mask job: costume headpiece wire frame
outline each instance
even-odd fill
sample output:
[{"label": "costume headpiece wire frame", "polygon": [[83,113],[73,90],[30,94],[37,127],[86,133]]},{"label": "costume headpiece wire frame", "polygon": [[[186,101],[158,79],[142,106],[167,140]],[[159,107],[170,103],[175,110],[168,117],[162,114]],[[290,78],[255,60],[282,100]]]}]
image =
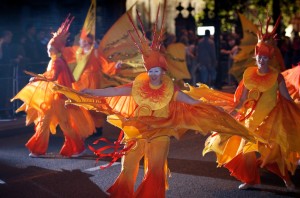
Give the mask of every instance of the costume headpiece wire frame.
[{"label": "costume headpiece wire frame", "polygon": [[277,38],[277,36],[276,31],[278,27],[280,22],[281,16],[279,16],[274,26],[273,30],[269,33],[268,31],[271,19],[267,12],[266,27],[265,33],[263,33],[263,25],[261,21],[260,22],[260,28],[258,32],[257,33],[258,42],[256,46],[255,47],[255,55],[259,55],[266,56],[270,58],[272,57],[274,53],[275,41]]},{"label": "costume headpiece wire frame", "polygon": [[166,1],[164,1],[163,15],[162,18],[161,26],[159,31],[157,31],[158,25],[158,19],[160,8],[160,4],[158,7],[155,24],[154,25],[152,32],[152,40],[150,45],[149,45],[144,28],[143,24],[140,17],[138,10],[136,10],[138,20],[142,30],[142,35],[140,35],[130,15],[127,12],[127,15],[134,29],[134,31],[137,36],[138,40],[135,39],[131,31],[128,31],[129,34],[135,45],[141,54],[144,61],[144,65],[147,71],[154,67],[160,67],[165,70],[167,70],[167,63],[165,57],[160,52],[160,48],[162,44],[164,32],[164,21],[166,6]]},{"label": "costume headpiece wire frame", "polygon": [[71,17],[70,14],[68,16],[58,29],[56,32],[52,33],[53,35],[53,36],[50,41],[49,40],[48,46],[50,45],[54,47],[59,51],[63,51],[62,50],[65,46],[68,36],[70,35],[69,30],[70,26],[74,19],[74,17]]}]

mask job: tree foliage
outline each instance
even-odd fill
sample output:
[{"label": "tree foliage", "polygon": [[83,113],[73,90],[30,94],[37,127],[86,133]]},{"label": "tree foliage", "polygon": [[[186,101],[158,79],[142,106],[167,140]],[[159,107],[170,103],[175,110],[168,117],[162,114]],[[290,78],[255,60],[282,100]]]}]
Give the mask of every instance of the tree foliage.
[{"label": "tree foliage", "polygon": [[[206,17],[213,21],[217,19],[220,21],[221,27],[221,31],[231,31],[234,26],[239,33],[239,25],[237,12],[241,12],[250,20],[257,24],[261,21],[265,21],[267,11],[271,17],[275,13],[281,14],[282,18],[282,28],[286,27],[290,24],[292,19],[297,13],[300,7],[300,0],[205,0],[207,10],[207,14],[205,17],[205,12],[201,13],[197,16],[199,24],[200,25],[203,21],[207,20]],[[275,2],[280,6],[272,6]],[[217,10],[217,13],[214,12]],[[271,22],[274,23],[274,21]]]}]

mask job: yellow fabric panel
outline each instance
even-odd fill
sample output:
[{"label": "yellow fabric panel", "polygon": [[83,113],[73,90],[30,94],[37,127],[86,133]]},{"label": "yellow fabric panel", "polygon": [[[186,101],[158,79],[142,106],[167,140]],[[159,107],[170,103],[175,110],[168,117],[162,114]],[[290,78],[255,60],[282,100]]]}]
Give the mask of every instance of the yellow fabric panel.
[{"label": "yellow fabric panel", "polygon": [[186,48],[184,44],[180,43],[173,43],[168,46],[166,50],[166,56],[168,70],[171,74],[176,80],[189,79],[191,78],[191,76],[188,70],[186,62]]}]

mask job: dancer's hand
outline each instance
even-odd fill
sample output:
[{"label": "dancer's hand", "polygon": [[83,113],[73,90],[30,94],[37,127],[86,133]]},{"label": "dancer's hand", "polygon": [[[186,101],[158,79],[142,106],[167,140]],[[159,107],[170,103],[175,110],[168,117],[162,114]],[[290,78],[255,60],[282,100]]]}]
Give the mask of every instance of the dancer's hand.
[{"label": "dancer's hand", "polygon": [[30,83],[38,81],[43,81],[44,80],[45,82],[45,78],[33,77],[32,76],[29,80],[29,84]]},{"label": "dancer's hand", "polygon": [[29,80],[29,83],[36,81],[36,78],[35,77],[31,77]]}]

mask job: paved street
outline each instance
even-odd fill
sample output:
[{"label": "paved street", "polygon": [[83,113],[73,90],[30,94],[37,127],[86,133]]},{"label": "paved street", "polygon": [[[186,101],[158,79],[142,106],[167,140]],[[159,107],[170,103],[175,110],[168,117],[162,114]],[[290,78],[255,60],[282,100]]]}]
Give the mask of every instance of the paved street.
[{"label": "paved street", "polygon": [[[107,169],[103,170],[99,170],[98,166],[107,164],[110,161],[101,161],[96,165],[95,156],[89,151],[82,157],[72,159],[61,157],[58,153],[63,143],[63,139],[60,133],[55,136],[51,136],[50,143],[47,155],[41,158],[32,158],[28,157],[28,151],[24,145],[32,134],[33,127],[19,127],[21,121],[15,121],[10,130],[5,124],[0,122],[1,127],[0,134],[0,197],[11,198],[17,197],[24,198],[80,198],[107,197],[105,191],[114,181],[120,170],[120,166],[119,162]],[[180,141],[172,138],[168,162],[171,172],[171,176],[169,179],[170,188],[166,194],[168,198],[176,198],[221,197],[300,197],[300,173],[299,168],[293,178],[297,188],[296,192],[287,192],[282,181],[272,174],[262,171],[262,185],[250,190],[238,190],[237,188],[240,182],[229,176],[228,171],[223,168],[216,168],[215,158],[212,153],[202,158],[202,150],[205,138],[190,132],[183,137]],[[105,125],[103,135],[113,141],[118,135],[118,130],[109,126]],[[143,173],[143,166],[141,165],[137,183],[140,183]],[[98,138],[94,136],[87,139],[86,144],[90,144]]]}]

